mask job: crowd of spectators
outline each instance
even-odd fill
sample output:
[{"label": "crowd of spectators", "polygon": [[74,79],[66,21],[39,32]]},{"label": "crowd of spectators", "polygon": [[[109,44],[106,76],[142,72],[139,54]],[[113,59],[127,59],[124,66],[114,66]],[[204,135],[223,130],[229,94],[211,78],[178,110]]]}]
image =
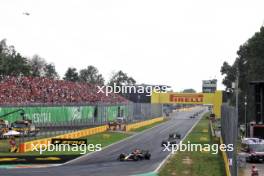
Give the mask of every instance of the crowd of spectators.
[{"label": "crowd of spectators", "polygon": [[105,103],[110,104],[121,103],[125,103],[128,101],[121,96],[117,94],[112,93],[107,96],[103,93],[99,91],[96,85],[86,83],[66,81],[64,80],[54,80],[43,77],[13,77],[9,76],[4,78],[0,82],[0,105],[10,105],[49,104],[76,104],[99,103]]}]

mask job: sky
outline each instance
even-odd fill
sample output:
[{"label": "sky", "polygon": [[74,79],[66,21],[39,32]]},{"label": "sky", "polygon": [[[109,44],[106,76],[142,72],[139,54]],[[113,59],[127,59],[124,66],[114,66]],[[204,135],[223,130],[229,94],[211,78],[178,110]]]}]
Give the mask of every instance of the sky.
[{"label": "sky", "polygon": [[[44,0],[0,0],[0,39],[7,39],[7,45],[14,45],[16,50],[24,56],[31,57],[36,53],[49,62],[54,63],[59,74],[62,78],[68,67],[74,67],[79,70],[91,65],[95,65],[107,80],[114,71],[121,70],[131,76],[139,83],[170,85],[174,91],[180,91],[187,88],[193,88],[200,92],[202,88],[202,80],[218,78],[218,89],[224,89],[220,69],[224,61],[233,62],[237,56],[236,52],[241,44],[245,43],[264,23],[264,0],[258,0],[165,0],[161,1],[151,0]],[[28,12],[29,16],[22,14]]]}]

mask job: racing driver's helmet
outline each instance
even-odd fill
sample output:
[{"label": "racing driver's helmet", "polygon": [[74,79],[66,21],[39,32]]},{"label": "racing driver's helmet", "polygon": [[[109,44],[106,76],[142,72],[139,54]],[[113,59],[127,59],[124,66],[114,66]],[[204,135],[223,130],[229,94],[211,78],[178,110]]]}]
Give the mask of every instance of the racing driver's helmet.
[{"label": "racing driver's helmet", "polygon": [[132,152],[137,155],[140,154],[140,150],[137,148]]}]

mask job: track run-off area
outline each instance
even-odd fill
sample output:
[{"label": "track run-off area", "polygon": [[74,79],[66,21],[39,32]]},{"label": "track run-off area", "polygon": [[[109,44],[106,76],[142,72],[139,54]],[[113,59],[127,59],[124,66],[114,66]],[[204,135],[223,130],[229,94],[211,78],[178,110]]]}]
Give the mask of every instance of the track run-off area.
[{"label": "track run-off area", "polygon": [[[182,137],[185,137],[188,133],[197,123],[201,118],[204,113],[195,118],[190,118],[191,115],[205,108],[203,107],[194,107],[191,111],[185,112],[173,112],[169,120],[152,128],[136,134],[121,141],[107,147],[102,150],[84,155],[76,159],[60,165],[48,167],[34,168],[0,169],[0,176],[57,176],[59,175],[64,176],[85,176],[89,175],[96,176],[116,176],[137,175],[156,171],[170,154],[168,151],[163,151],[161,145],[161,141],[168,138],[169,133],[175,132],[180,133]],[[143,150],[149,150],[152,156],[150,160],[134,161],[129,161],[121,162],[117,160],[118,156],[122,153],[129,153],[136,148],[139,148]]]}]

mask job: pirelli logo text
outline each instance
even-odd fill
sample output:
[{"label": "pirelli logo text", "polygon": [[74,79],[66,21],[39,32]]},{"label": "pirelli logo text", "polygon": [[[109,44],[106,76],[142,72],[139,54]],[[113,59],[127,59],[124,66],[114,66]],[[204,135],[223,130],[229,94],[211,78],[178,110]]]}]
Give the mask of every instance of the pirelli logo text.
[{"label": "pirelli logo text", "polygon": [[170,96],[170,100],[171,102],[180,103],[203,103],[203,94],[171,94]]},{"label": "pirelli logo text", "polygon": [[53,139],[52,138],[51,143],[57,145],[63,144],[66,145],[64,144],[73,145],[83,145],[83,144],[87,145],[87,139]]}]

